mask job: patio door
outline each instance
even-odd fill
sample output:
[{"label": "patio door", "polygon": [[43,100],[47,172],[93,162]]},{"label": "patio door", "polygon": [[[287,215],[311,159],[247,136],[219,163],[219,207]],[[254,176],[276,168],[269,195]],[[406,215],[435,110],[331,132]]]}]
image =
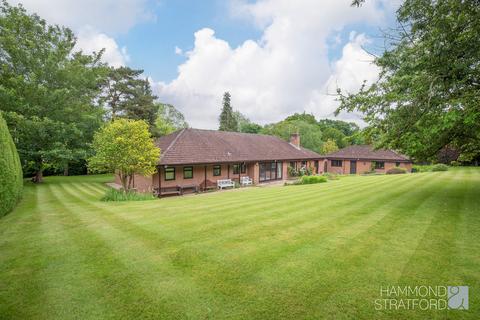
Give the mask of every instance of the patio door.
[{"label": "patio door", "polygon": [[264,182],[274,180],[282,179],[282,172],[283,166],[282,162],[261,162],[263,163],[259,163],[259,180],[260,182]]},{"label": "patio door", "polygon": [[357,172],[356,167],[357,161],[351,160],[350,163],[350,174],[356,174],[356,170]]}]

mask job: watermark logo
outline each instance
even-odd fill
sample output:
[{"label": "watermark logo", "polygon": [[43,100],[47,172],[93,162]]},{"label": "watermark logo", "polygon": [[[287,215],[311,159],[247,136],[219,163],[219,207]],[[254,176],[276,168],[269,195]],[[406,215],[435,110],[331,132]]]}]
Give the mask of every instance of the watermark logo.
[{"label": "watermark logo", "polygon": [[469,303],[468,296],[468,286],[448,286],[447,294],[448,306],[449,309],[468,310],[469,306],[468,301]]},{"label": "watermark logo", "polygon": [[444,310],[448,309],[455,310],[468,310],[469,306],[468,291],[468,286],[423,286],[380,286],[380,297],[374,300],[375,310]]}]

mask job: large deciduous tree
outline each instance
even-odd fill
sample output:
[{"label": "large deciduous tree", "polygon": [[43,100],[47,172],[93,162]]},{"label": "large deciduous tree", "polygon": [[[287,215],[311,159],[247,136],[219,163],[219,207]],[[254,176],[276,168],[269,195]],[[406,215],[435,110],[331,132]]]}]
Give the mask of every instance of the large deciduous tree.
[{"label": "large deciduous tree", "polygon": [[[364,85],[357,94],[350,94],[339,90],[341,105],[337,111],[361,111],[365,116],[365,121],[369,124],[368,133],[379,138],[378,146],[393,148],[421,160],[435,157],[438,151],[449,145],[461,151],[468,159],[480,155],[480,37],[480,6],[478,0],[405,0],[397,12],[398,28],[385,36],[389,44],[384,53],[374,60],[381,71],[379,80],[370,86]],[[354,5],[360,5],[362,1],[354,1]]]},{"label": "large deciduous tree", "polygon": [[185,119],[184,115],[172,105],[159,103],[160,104],[156,104],[157,110],[157,114],[155,122],[155,127],[153,131],[155,136],[161,136],[169,134],[173,132],[184,128],[188,128],[188,124]]},{"label": "large deciduous tree", "polygon": [[231,96],[229,92],[225,92],[223,97],[222,108],[221,115],[220,113],[219,120],[219,130],[222,131],[238,131],[238,124],[234,114],[233,109],[231,105]]},{"label": "large deciduous tree", "polygon": [[93,144],[95,155],[88,160],[89,169],[92,171],[108,171],[117,173],[122,184],[123,190],[127,191],[131,189],[133,178],[135,174],[149,176],[154,173],[160,154],[160,149],[155,146],[150,135],[148,124],[142,120],[118,119],[106,125],[95,134]]},{"label": "large deciduous tree", "polygon": [[13,7],[3,0],[0,6],[0,109],[4,111],[4,116],[7,122],[24,166],[34,167],[35,175],[34,181],[41,182],[43,170],[46,162],[57,167],[65,167],[72,159],[85,158],[94,132],[101,124],[102,110],[93,104],[106,74],[106,68],[100,61],[101,53],[86,55],[74,50],[76,38],[70,29],[54,25],[49,25],[36,14],[29,15],[22,6]]},{"label": "large deciduous tree", "polygon": [[245,115],[238,111],[234,111],[234,118],[236,119],[237,125],[238,127],[236,131],[244,133],[259,133],[262,128],[263,127],[259,125],[255,123],[254,123],[248,118]]}]

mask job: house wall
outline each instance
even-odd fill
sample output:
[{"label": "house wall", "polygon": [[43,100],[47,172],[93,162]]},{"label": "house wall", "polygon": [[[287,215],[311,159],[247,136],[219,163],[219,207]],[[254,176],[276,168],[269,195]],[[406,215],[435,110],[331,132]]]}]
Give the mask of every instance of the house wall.
[{"label": "house wall", "polygon": [[[221,164],[221,176],[213,176],[213,165],[207,165],[207,180],[208,180],[214,183],[218,180],[223,179],[231,179],[235,181],[239,181],[239,176],[249,176],[255,184],[259,183],[259,166],[258,162],[255,163],[247,163],[246,173],[233,174],[233,164]],[[192,185],[196,185],[200,186],[205,181],[205,165],[193,165],[193,178],[189,179],[183,179],[183,166],[175,166],[175,180],[165,180],[163,168],[161,174],[161,188],[170,187]],[[135,175],[133,187],[140,192],[153,192],[153,189],[159,187],[158,173],[156,173],[150,177],[147,177],[139,175]],[[288,179],[288,167],[291,161],[283,161],[282,180]],[[315,161],[311,161],[307,161],[307,167],[310,167],[315,172]],[[323,173],[323,160],[319,160],[319,173]],[[302,161],[294,161],[299,169],[302,165]],[[121,184],[119,177],[115,174],[115,182]]]},{"label": "house wall", "polygon": [[[350,174],[350,160],[339,159],[337,160],[342,160],[342,167],[334,167],[331,165],[333,161],[329,159],[324,161],[328,162],[327,163],[327,172],[339,174]],[[368,160],[357,160],[356,174],[362,174],[366,173],[371,172],[372,161]],[[396,162],[385,161],[384,169],[376,169],[375,172],[380,173],[384,173],[390,169],[396,166]],[[410,173],[412,168],[412,163],[400,162],[400,167],[405,169]]]},{"label": "house wall", "polygon": [[[153,191],[153,187],[152,180],[153,182],[153,177],[147,177],[140,175],[135,174],[132,186],[135,189],[140,192],[151,192]],[[115,183],[120,185],[122,184],[121,182],[118,174],[115,174]]]},{"label": "house wall", "polygon": [[[175,166],[175,180],[165,180],[163,168],[161,174],[161,188],[190,185],[196,185],[200,186],[205,180],[205,165],[193,165],[193,178],[189,179],[183,179],[183,166]],[[246,173],[233,174],[233,164],[221,164],[221,175],[217,176],[213,176],[213,169],[214,165],[206,165],[207,169],[207,180],[208,180],[214,183],[218,180],[225,179],[231,179],[235,181],[239,181],[239,177],[244,176],[250,176],[253,180],[255,169],[255,163],[247,163]],[[153,177],[153,185],[156,189],[159,185],[158,178],[158,174],[156,173]],[[258,173],[256,178],[258,179]]]}]

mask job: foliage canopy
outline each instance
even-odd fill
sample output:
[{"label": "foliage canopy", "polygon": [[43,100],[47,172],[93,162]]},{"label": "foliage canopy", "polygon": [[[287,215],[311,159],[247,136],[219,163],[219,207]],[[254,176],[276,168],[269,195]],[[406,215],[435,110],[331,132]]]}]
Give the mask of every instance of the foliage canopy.
[{"label": "foliage canopy", "polygon": [[112,172],[116,172],[119,176],[124,190],[130,190],[134,174],[138,174],[146,176],[152,175],[155,171],[160,154],[160,149],[155,146],[149,132],[148,125],[145,121],[141,120],[118,119],[106,125],[94,135],[93,146],[96,154],[88,160],[89,170],[96,171],[101,171],[106,170]]}]

